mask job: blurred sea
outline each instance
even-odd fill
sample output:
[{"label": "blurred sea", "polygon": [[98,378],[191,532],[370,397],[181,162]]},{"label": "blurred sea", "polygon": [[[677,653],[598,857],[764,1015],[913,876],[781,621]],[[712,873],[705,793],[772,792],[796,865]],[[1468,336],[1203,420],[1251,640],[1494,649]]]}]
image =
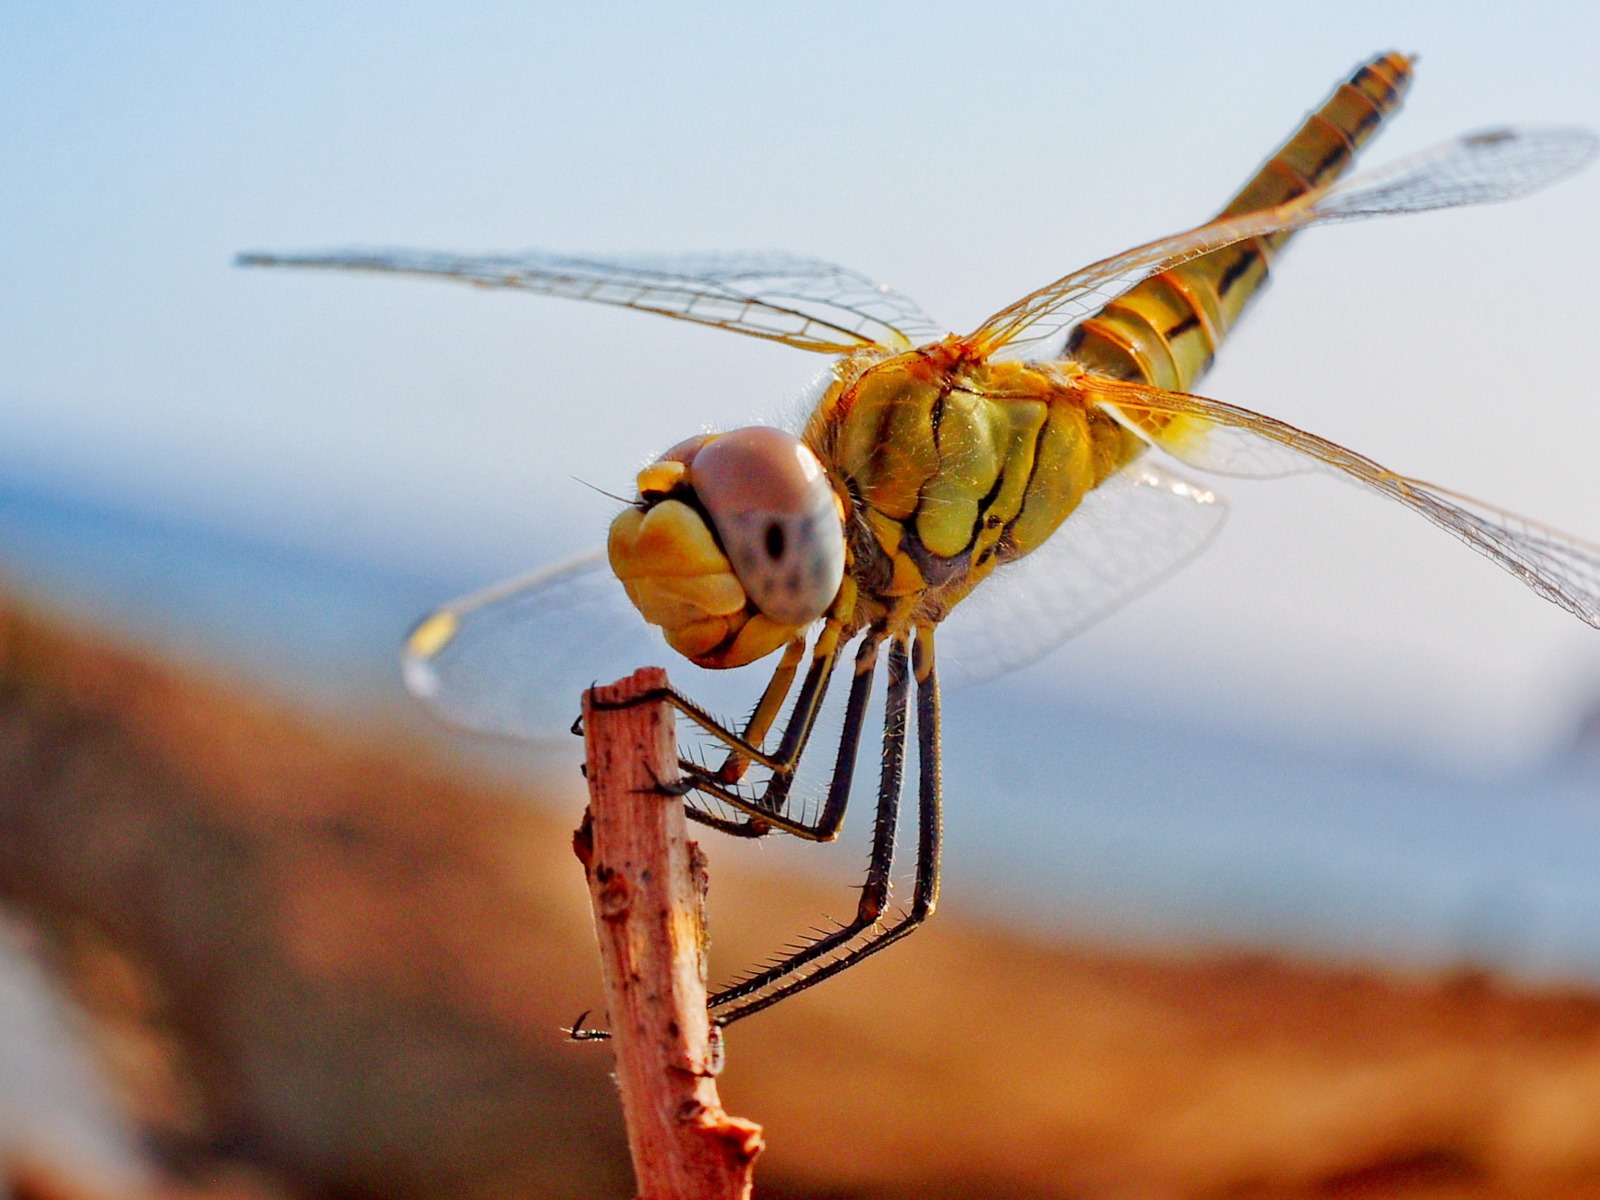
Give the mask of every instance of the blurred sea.
[{"label": "blurred sea", "polygon": [[[1184,947],[1264,948],[1323,957],[1374,959],[1405,967],[1486,966],[1527,977],[1600,981],[1600,768],[1581,755],[1490,777],[1340,744],[1291,742],[1205,712],[1187,721],[1095,697],[1079,703],[999,680],[946,697],[947,908],[1022,924],[1041,935]],[[350,723],[412,719],[394,661],[398,643],[413,621],[434,604],[488,581],[423,577],[137,513],[113,503],[40,487],[0,487],[0,581],[12,591],[149,648],[233,672]],[[806,854],[777,850],[785,864],[812,862]]]}]

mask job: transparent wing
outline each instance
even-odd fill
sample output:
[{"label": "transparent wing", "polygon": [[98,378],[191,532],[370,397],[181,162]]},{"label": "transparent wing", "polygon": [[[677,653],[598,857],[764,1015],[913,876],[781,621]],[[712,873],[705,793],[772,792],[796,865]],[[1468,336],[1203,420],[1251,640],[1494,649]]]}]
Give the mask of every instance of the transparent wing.
[{"label": "transparent wing", "polygon": [[1092,492],[1043,546],[989,578],[952,612],[937,633],[941,680],[952,687],[991,678],[1031,662],[1136,597],[1190,561],[1211,541],[1226,519],[1227,505],[1214,491],[1148,462],[1135,461]]},{"label": "transparent wing", "polygon": [[1085,374],[1079,385],[1089,398],[1181,462],[1215,473],[1267,477],[1305,468],[1333,470],[1411,508],[1512,573],[1535,592],[1600,628],[1600,546],[1483,502],[1392,471],[1353,451],[1264,415],[1213,400]]},{"label": "transparent wing", "polygon": [[674,683],[717,712],[742,712],[758,695],[768,669],[758,664],[744,670],[713,672],[697,668],[669,648],[656,630],[644,622],[611,571],[603,547],[457,600],[425,618],[408,636],[400,655],[406,688],[439,719],[462,728],[519,739],[572,741],[569,730],[580,710],[582,692],[594,684],[612,682],[644,665],[667,665]]},{"label": "transparent wing", "polygon": [[396,249],[352,249],[305,253],[249,253],[238,256],[238,265],[350,270],[440,277],[485,287],[507,288],[636,309],[780,342],[813,351],[840,355],[869,346],[901,351],[942,336],[944,332],[913,300],[863,275],[828,262],[782,254],[606,258],[563,257],[539,252],[477,256]]},{"label": "transparent wing", "polygon": [[1506,200],[1525,195],[1581,168],[1593,158],[1600,143],[1587,129],[1497,129],[1468,135],[1372,171],[1361,173],[1273,208],[1220,220],[1140,246],[1078,270],[1032,293],[990,317],[969,339],[982,354],[1010,346],[1012,355],[1048,354],[1064,330],[1141,280],[1238,241],[1319,224]]}]

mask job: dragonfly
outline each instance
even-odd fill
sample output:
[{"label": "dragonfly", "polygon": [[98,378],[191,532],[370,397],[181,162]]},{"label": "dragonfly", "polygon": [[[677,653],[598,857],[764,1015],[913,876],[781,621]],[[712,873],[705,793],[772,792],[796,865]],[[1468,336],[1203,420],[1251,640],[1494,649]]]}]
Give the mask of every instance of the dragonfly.
[{"label": "dragonfly", "polygon": [[[1596,156],[1597,138],[1584,129],[1504,128],[1469,134],[1364,174],[1346,173],[1358,150],[1398,108],[1413,76],[1410,58],[1387,52],[1363,64],[1311,113],[1212,221],[1090,264],[1028,293],[964,335],[950,334],[903,294],[830,262],[775,254],[666,258],[576,258],[543,253],[467,256],[390,249],[241,255],[240,263],[426,276],[624,307],[781,343],[833,359],[821,394],[798,433],[765,425],[695,436],[672,447],[638,473],[636,492],[611,524],[606,547],[449,603],[421,622],[405,642],[401,661],[410,692],[452,724],[530,738],[568,724],[578,694],[606,653],[682,656],[665,698],[713,750],[680,761],[694,819],[737,837],[781,832],[823,843],[839,836],[868,728],[879,728],[880,764],[869,863],[854,915],[808,937],[711,996],[713,1022],[726,1026],[837,973],[903,938],[933,914],[939,897],[941,680],[992,676],[1031,661],[1164,578],[1211,541],[1227,511],[1218,493],[1180,470],[1262,479],[1313,469],[1344,477],[1421,515],[1589,624],[1600,627],[1600,547],[1411,476],[1280,420],[1191,392],[1287,241],[1305,227],[1519,198],[1577,170]],[[759,670],[747,719],[727,722],[681,682]],[[914,765],[916,836],[910,901],[892,896],[899,815]],[[817,793],[795,787],[801,765],[821,757]]]}]

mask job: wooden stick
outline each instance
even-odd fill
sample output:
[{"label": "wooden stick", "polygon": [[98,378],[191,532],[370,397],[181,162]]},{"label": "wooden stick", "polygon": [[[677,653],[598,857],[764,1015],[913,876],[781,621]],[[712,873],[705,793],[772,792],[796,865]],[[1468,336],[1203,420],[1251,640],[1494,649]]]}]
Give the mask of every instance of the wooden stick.
[{"label": "wooden stick", "polygon": [[682,799],[666,790],[678,779],[674,711],[662,701],[637,702],[644,694],[667,687],[665,671],[648,667],[609,687],[597,687],[584,697],[584,722],[590,807],[573,843],[588,879],[601,955],[609,1025],[640,1200],[749,1200],[754,1160],[763,1147],[760,1126],[723,1112],[713,1078],[720,1065],[720,1038],[712,1031],[707,1012],[704,906],[706,883],[704,856],[687,838]]}]

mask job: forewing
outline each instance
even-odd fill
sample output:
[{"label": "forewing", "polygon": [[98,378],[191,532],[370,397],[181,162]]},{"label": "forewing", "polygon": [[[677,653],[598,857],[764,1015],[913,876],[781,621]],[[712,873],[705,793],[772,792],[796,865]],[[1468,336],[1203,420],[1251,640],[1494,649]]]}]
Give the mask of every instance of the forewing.
[{"label": "forewing", "polygon": [[513,289],[635,309],[720,328],[823,353],[843,354],[869,346],[900,351],[942,336],[943,331],[914,301],[863,275],[828,262],[780,254],[609,258],[564,257],[539,252],[475,256],[396,249],[352,249],[305,253],[251,253],[238,256],[238,265],[313,268],[433,276],[485,287]]},{"label": "forewing", "polygon": [[1196,556],[1211,541],[1226,519],[1227,505],[1214,491],[1149,462],[1135,461],[1091,492],[1043,546],[997,572],[957,606],[939,628],[938,651],[942,681],[952,686],[989,679],[1031,662],[1160,582]]},{"label": "forewing", "polygon": [[570,728],[580,711],[582,692],[596,683],[609,683],[645,665],[667,665],[674,683],[717,712],[723,702],[738,708],[750,702],[760,687],[760,666],[733,672],[709,672],[693,666],[666,645],[659,632],[644,622],[609,567],[604,549],[598,549],[457,600],[425,618],[410,634],[401,651],[402,670],[407,689],[442,721],[462,728],[519,739],[571,741]]},{"label": "forewing", "polygon": [[1261,414],[1202,397],[1088,375],[1079,383],[1088,397],[1175,458],[1201,469],[1224,474],[1266,477],[1300,469],[1331,469],[1411,508],[1497,563],[1537,593],[1600,628],[1600,546],[1561,532],[1524,517],[1424,481],[1400,475],[1342,446]]},{"label": "forewing", "polygon": [[1043,356],[1059,350],[1058,337],[1070,326],[1142,280],[1235,242],[1320,224],[1507,200],[1533,192],[1584,166],[1596,155],[1597,137],[1585,129],[1499,129],[1470,134],[1380,168],[1355,175],[1277,207],[1217,221],[1134,248],[1076,271],[1034,292],[990,317],[968,340],[983,354],[1009,347],[1013,356]]}]

